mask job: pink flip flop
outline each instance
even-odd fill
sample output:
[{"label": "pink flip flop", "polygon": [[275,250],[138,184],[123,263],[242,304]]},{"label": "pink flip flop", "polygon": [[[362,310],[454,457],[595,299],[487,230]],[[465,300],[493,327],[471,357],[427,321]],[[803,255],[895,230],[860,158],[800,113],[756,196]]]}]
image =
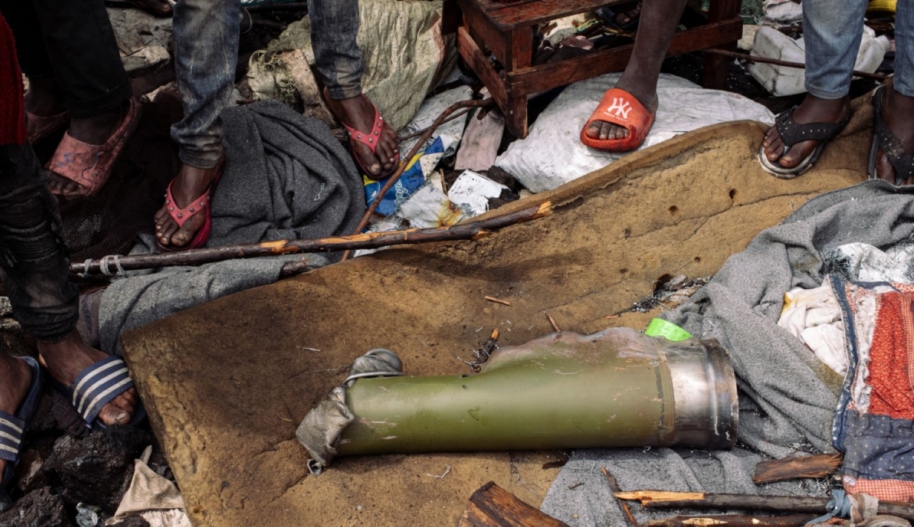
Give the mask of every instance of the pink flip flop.
[{"label": "pink flip flop", "polygon": [[70,116],[68,110],[51,116],[40,116],[26,111],[28,124],[27,128],[28,132],[28,139],[30,143],[35,144],[50,135],[64,128],[70,122]]},{"label": "pink flip flop", "polygon": [[142,108],[136,100],[130,99],[127,112],[120,126],[103,145],[91,145],[78,140],[66,133],[57,148],[46,168],[55,174],[78,183],[80,187],[78,191],[56,193],[63,197],[86,197],[94,195],[102,188],[109,178],[115,161],[126,143],[138,126]]},{"label": "pink flip flop", "polygon": [[[377,148],[384,125],[384,120],[376,106],[372,103],[370,103],[374,109],[374,124],[370,132],[362,132],[343,123],[351,141],[357,141],[367,146],[376,157],[377,155]],[[373,177],[367,168],[350,143],[350,147],[352,156],[361,170],[369,177]],[[398,152],[393,163],[395,168],[399,163],[400,156]],[[383,179],[391,175],[394,169],[386,175],[382,174],[378,176],[378,180]],[[361,96],[365,97],[363,93]]]},{"label": "pink flip flop", "polygon": [[172,193],[173,180],[169,184],[167,188],[165,205],[171,218],[180,228],[195,215],[205,213],[204,224],[188,245],[179,247],[173,246],[165,246],[156,241],[158,249],[162,252],[175,252],[203,248],[207,243],[212,231],[212,219],[210,205],[212,192],[221,178],[224,171],[225,158],[223,156],[218,163],[215,177],[204,193],[193,201],[184,209],[178,208]]}]

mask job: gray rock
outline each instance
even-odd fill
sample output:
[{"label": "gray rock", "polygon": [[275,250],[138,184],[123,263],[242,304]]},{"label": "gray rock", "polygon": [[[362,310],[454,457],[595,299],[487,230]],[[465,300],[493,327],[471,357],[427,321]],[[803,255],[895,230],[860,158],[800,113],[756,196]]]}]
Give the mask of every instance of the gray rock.
[{"label": "gray rock", "polygon": [[34,450],[26,450],[20,457],[20,461],[16,471],[17,486],[23,494],[27,494],[35,490],[45,487],[49,484],[49,480],[43,469],[44,459],[38,451]]}]

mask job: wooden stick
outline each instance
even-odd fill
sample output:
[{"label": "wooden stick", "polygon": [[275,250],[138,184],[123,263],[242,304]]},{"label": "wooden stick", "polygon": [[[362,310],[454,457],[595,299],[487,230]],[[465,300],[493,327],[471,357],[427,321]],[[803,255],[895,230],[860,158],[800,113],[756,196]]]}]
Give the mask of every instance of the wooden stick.
[{"label": "wooden stick", "polygon": [[512,304],[508,301],[503,300],[493,297],[489,296],[485,296],[484,299],[488,301],[500,304],[507,306],[511,306]]},{"label": "wooden stick", "polygon": [[703,516],[679,516],[650,521],[644,524],[643,527],[701,527],[705,526],[722,527],[802,527],[817,517],[809,514],[796,514],[784,516],[768,516],[725,515]]},{"label": "wooden stick", "polygon": [[552,326],[555,332],[560,332],[561,330],[552,316],[547,313],[544,313],[547,318]]},{"label": "wooden stick", "polygon": [[[474,239],[485,236],[492,232],[517,223],[533,220],[551,214],[552,210],[550,201],[512,213],[473,222],[463,223],[449,227],[360,234],[356,235],[306,240],[285,240],[255,244],[220,247],[169,253],[136,256],[106,257],[110,261],[103,265],[105,259],[71,264],[70,273],[83,275],[100,274],[113,274],[118,264],[124,271],[178,266],[195,266],[219,261],[300,253],[331,252],[350,250],[376,248],[394,245],[421,244],[440,241]],[[300,270],[302,264],[294,262],[292,266]]]},{"label": "wooden stick", "polygon": [[757,464],[753,482],[757,485],[774,482],[804,478],[822,478],[830,476],[836,471],[843,461],[843,455],[837,454],[825,454],[762,462]]},{"label": "wooden stick", "polygon": [[[691,493],[649,490],[615,493],[616,499],[639,501],[642,506],[649,509],[662,508],[695,509],[742,509],[781,512],[814,513],[824,513],[830,498],[821,497],[773,496],[709,493]],[[886,514],[914,520],[914,505],[902,503],[880,502],[878,510],[879,514]]]},{"label": "wooden stick", "polygon": [[[805,64],[800,63],[750,55],[746,53],[742,53],[712,48],[703,50],[702,52],[730,57],[753,62],[777,65],[794,68],[802,69],[806,68]],[[889,76],[881,74],[863,72],[854,70],[852,75],[860,77],[883,81],[889,78]]]},{"label": "wooden stick", "polygon": [[[605,467],[601,467],[601,472],[607,480],[611,490],[614,493],[621,493],[622,491],[616,479]],[[619,504],[626,516],[626,518],[630,527],[639,527],[638,523],[634,518],[632,513],[627,503],[623,500],[618,500]]]},{"label": "wooden stick", "polygon": [[[356,235],[362,232],[386,194],[400,178],[412,159],[433,133],[450,115],[461,108],[484,107],[495,103],[491,97],[483,100],[469,100],[456,103],[448,108],[437,118],[416,143],[404,159],[402,159],[398,168],[381,189],[363,216],[353,234]],[[348,249],[341,258],[344,262],[351,255]]]}]

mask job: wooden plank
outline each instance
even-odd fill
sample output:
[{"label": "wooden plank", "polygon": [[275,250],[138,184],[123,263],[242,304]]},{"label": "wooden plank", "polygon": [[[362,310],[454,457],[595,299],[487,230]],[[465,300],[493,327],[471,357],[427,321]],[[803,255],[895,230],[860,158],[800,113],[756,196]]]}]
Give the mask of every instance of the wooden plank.
[{"label": "wooden plank", "polygon": [[821,478],[829,476],[834,473],[842,463],[844,457],[840,454],[825,454],[762,462],[757,464],[753,482],[757,485],[780,481],[805,478]]},{"label": "wooden plank", "polygon": [[508,107],[508,97],[504,82],[477,45],[475,41],[470,35],[466,27],[459,27],[458,32],[458,52],[464,60],[483,82],[496,102],[505,113]]},{"label": "wooden plank", "polygon": [[486,2],[485,12],[494,24],[505,31],[524,27],[528,28],[534,25],[570,15],[592,11],[604,6],[623,3],[631,3],[632,0],[522,0],[497,7],[490,2]]},{"label": "wooden plank", "polygon": [[[594,77],[601,74],[623,70],[627,64],[634,45],[628,45],[598,52],[555,63],[549,63],[507,73],[507,90],[512,96],[534,93]],[[714,23],[680,32],[674,37],[667,55],[671,56],[709,48],[736,41],[742,36],[742,20],[737,17],[732,19]]]},{"label": "wooden plank", "polygon": [[478,44],[485,47],[494,54],[499,61],[507,67],[510,63],[510,47],[506,45],[508,41],[503,31],[494,25],[490,19],[481,10],[476,1],[472,0],[456,0],[462,11],[465,24],[470,30],[471,34],[476,37]]},{"label": "wooden plank", "polygon": [[565,523],[551,517],[522,501],[493,482],[489,482],[476,491],[470,499],[470,503],[467,509],[459,520],[458,527],[569,527]]}]

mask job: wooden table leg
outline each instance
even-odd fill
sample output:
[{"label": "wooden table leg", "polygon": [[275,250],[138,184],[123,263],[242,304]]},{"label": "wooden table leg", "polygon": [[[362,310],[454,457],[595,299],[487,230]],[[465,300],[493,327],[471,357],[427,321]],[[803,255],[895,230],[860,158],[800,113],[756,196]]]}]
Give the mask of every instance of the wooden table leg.
[{"label": "wooden table leg", "polygon": [[[509,51],[505,66],[506,74],[519,69],[528,67],[532,64],[533,52],[533,43],[532,28],[520,28],[506,35],[506,46]],[[527,92],[507,86],[508,98],[505,110],[506,126],[511,133],[521,139],[526,138],[528,134],[528,121]]]},{"label": "wooden table leg", "polygon": [[[702,83],[706,88],[719,89],[725,89],[728,75],[728,64],[732,59],[718,55],[704,54],[703,61],[703,72]],[[739,16],[741,4],[740,0],[711,0],[708,19],[709,23],[719,22],[734,18]],[[717,49],[735,50],[736,42],[726,45],[717,47]]]}]

